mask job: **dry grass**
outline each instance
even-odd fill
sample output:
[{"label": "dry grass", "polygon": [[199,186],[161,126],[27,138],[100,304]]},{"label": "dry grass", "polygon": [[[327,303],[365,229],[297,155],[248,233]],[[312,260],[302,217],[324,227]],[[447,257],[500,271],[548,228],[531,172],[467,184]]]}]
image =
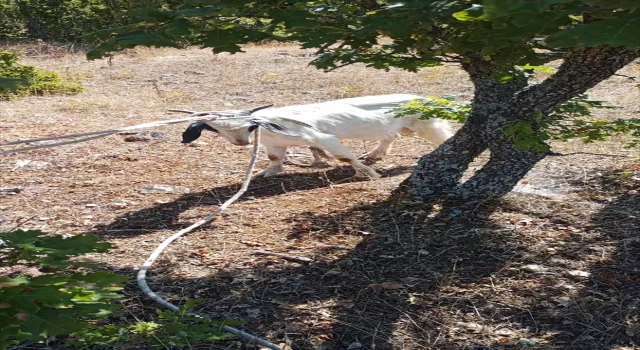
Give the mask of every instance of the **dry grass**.
[{"label": "dry grass", "polygon": [[[424,215],[427,208],[393,207],[389,198],[394,188],[407,176],[419,157],[433,147],[413,137],[399,139],[392,155],[374,166],[385,176],[377,182],[352,181],[352,169],[343,167],[320,170],[290,165],[282,176],[254,181],[244,198],[211,225],[180,240],[161,257],[150,276],[150,286],[176,303],[187,298],[203,298],[202,311],[248,320],[247,329],[297,349],[344,349],[357,341],[366,349],[470,349],[482,345],[497,349],[629,349],[640,344],[640,261],[638,180],[616,168],[638,173],[633,166],[637,153],[622,149],[619,140],[589,147],[576,142],[559,146],[562,151],[611,152],[624,157],[582,155],[548,158],[531,173],[527,181],[569,191],[562,199],[516,195],[477,209],[484,219],[461,223],[434,221]],[[208,50],[132,50],[109,61],[88,62],[79,54],[25,56],[24,62],[82,79],[87,91],[75,96],[34,97],[0,103],[0,140],[5,140],[97,130],[168,118],[167,108],[204,110],[314,102],[343,97],[401,92],[428,95],[456,94],[470,100],[473,88],[463,72],[455,67],[437,67],[414,74],[393,70],[386,73],[352,66],[326,74],[307,66],[310,52],[290,46],[250,46],[245,54],[212,56]],[[94,233],[115,244],[112,254],[92,257],[108,269],[131,275],[164,237],[206,215],[237,190],[250,150],[233,146],[208,133],[203,139],[209,144],[191,148],[179,145],[183,125],[163,128],[165,139],[141,143],[126,143],[116,136],[89,143],[0,157],[1,186],[24,186],[19,195],[0,197],[0,228],[8,229],[32,217],[21,226],[65,234]],[[591,96],[625,108],[604,111],[606,118],[638,117],[640,94],[626,78],[616,76],[590,92]],[[127,313],[140,318],[152,317],[154,307],[133,285],[128,290]],[[139,188],[153,184],[169,184],[190,187],[188,195],[142,195]],[[304,265],[252,254],[254,248],[314,258],[315,264]],[[51,162],[45,169],[12,169],[19,158]],[[361,153],[374,145],[351,141],[346,143]],[[637,64],[624,70],[626,75],[639,75]],[[228,344],[204,344],[202,348],[224,348]]]}]

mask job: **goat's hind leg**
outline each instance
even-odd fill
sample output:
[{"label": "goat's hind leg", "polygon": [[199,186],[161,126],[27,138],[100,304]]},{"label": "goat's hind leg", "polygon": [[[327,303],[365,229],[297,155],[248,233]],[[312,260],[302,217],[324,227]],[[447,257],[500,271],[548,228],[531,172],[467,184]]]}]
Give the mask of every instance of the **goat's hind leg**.
[{"label": "goat's hind leg", "polygon": [[337,160],[350,164],[356,171],[356,177],[368,177],[374,179],[380,178],[380,175],[373,169],[361,163],[353,153],[346,147],[341,144],[337,139],[329,138],[325,138],[320,141],[316,141],[318,144],[318,148],[322,148],[332,154]]}]

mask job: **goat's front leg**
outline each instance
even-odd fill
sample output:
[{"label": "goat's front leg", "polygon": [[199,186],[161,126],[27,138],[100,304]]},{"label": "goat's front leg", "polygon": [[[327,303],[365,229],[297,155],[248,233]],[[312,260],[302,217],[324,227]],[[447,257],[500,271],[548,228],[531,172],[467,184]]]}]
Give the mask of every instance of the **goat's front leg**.
[{"label": "goat's front leg", "polygon": [[317,144],[316,146],[325,150],[332,154],[337,160],[348,163],[356,170],[356,177],[368,177],[376,179],[381,177],[375,170],[361,163],[353,153],[348,148],[344,146],[335,138],[324,138],[319,140],[315,140]]},{"label": "goat's front leg", "polygon": [[385,139],[379,141],[378,145],[371,151],[359,157],[361,159],[365,159],[369,161],[374,161],[382,159],[386,155],[387,155],[392,145],[396,138],[395,135],[394,137]]},{"label": "goat's front leg", "polygon": [[283,171],[283,163],[286,153],[286,147],[278,146],[265,146],[267,153],[268,158],[271,162],[268,167],[257,175],[259,177],[269,177],[277,174]]}]

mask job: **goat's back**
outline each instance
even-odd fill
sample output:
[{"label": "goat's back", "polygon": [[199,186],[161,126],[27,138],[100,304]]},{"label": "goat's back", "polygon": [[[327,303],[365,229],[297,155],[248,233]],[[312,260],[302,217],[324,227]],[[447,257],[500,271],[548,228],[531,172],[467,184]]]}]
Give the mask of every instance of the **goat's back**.
[{"label": "goat's back", "polygon": [[254,115],[276,121],[283,120],[286,124],[286,119],[298,121],[312,126],[322,132],[333,135],[341,139],[351,138],[377,140],[394,135],[404,126],[405,122],[404,118],[395,118],[391,111],[401,105],[422,97],[416,95],[402,94],[371,96],[343,99],[311,104],[295,105],[258,111]]}]

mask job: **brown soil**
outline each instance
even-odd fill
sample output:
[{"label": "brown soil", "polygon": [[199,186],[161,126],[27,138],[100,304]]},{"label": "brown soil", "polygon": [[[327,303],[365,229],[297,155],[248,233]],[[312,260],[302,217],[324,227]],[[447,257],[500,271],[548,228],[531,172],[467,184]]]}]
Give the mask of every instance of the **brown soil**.
[{"label": "brown soil", "polygon": [[[431,219],[431,214],[439,208],[392,202],[391,195],[422,155],[432,150],[432,146],[414,137],[401,137],[391,155],[373,166],[384,176],[379,181],[355,181],[352,169],[336,162],[334,168],[316,169],[298,165],[311,162],[305,157],[294,157],[283,175],[253,181],[247,194],[211,224],[184,237],[170,246],[150,271],[150,287],[176,304],[190,298],[203,299],[198,310],[221,317],[247,320],[245,330],[294,349],[346,349],[360,343],[363,349],[552,349],[629,349],[640,345],[640,230],[637,153],[622,148],[622,138],[594,145],[573,142],[557,146],[560,152],[592,152],[618,155],[581,154],[545,159],[524,182],[562,196],[511,195],[503,200],[481,206],[473,223]],[[327,74],[307,66],[312,53],[289,46],[257,46],[242,54],[213,56],[207,50],[134,50],[108,61],[87,62],[81,54],[29,56],[23,62],[80,79],[87,91],[75,96],[32,97],[0,103],[0,141],[105,129],[170,118],[166,108],[205,110],[313,102],[345,97],[391,93],[433,95],[456,94],[466,101],[472,97],[472,86],[461,69],[451,66],[426,69],[416,74],[394,70],[382,72],[354,65]],[[95,233],[115,246],[109,254],[91,256],[106,268],[133,277],[137,268],[164,238],[210,213],[238,190],[251,150],[234,146],[207,132],[201,140],[208,144],[188,148],[179,143],[184,124],[156,129],[166,137],[146,142],[126,142],[118,135],[86,143],[0,157],[1,187],[22,186],[22,193],[0,197],[0,231],[20,226],[61,234]],[[591,97],[624,107],[598,115],[611,118],[640,116],[640,92],[628,78],[614,77],[590,92]],[[126,317],[151,319],[157,306],[141,294],[133,280],[127,288]],[[141,187],[155,184],[184,185],[192,190],[186,195],[139,194]],[[258,249],[311,258],[315,262],[303,264],[253,253]],[[17,159],[50,162],[46,168],[14,168]],[[374,145],[350,140],[344,143],[363,154]],[[220,342],[196,346],[205,349],[222,349],[234,344]],[[637,63],[621,73],[638,76]],[[268,164],[264,154],[258,164],[260,170]]]}]

